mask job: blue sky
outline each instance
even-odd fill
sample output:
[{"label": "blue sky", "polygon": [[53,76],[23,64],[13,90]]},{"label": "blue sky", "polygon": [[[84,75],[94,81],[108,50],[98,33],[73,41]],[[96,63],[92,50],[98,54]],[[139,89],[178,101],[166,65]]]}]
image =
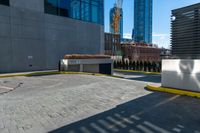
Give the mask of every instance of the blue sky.
[{"label": "blue sky", "polygon": [[[170,22],[171,10],[182,7],[197,3],[199,3],[200,1],[198,0],[153,0],[153,43],[158,44],[160,48],[161,47],[164,47],[169,48],[170,42]],[[123,6],[124,18],[124,34],[126,37],[130,37],[132,33],[133,25],[133,14],[134,0],[124,0]],[[105,0],[105,31],[108,32],[109,32],[109,12],[110,8],[112,8],[115,1],[116,0]]]}]

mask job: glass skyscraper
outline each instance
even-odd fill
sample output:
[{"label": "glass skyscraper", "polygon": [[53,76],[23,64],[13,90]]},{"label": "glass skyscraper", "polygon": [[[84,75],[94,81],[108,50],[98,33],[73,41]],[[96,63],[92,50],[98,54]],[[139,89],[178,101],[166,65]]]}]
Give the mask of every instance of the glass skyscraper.
[{"label": "glass skyscraper", "polygon": [[104,0],[45,0],[45,13],[47,13],[55,15],[67,17],[84,21],[96,23],[104,25]]},{"label": "glass skyscraper", "polygon": [[[110,33],[114,33],[114,28],[112,26],[114,20],[113,19],[113,18],[115,14],[116,9],[117,11],[116,7],[117,8],[115,4],[113,8],[111,8],[110,13]],[[117,34],[120,34],[120,38],[123,38],[123,11],[121,7],[120,12],[120,17],[121,17],[118,26],[119,24],[119,30],[118,28],[119,33]]]},{"label": "glass skyscraper", "polygon": [[134,0],[134,41],[137,42],[142,42],[150,44],[152,43],[152,5],[152,0]]}]

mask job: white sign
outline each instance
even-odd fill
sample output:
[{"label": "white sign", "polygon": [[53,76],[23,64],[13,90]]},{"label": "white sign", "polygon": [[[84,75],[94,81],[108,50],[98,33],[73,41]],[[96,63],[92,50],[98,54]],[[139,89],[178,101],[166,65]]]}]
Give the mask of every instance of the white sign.
[{"label": "white sign", "polygon": [[33,59],[33,56],[28,56],[28,59]]}]

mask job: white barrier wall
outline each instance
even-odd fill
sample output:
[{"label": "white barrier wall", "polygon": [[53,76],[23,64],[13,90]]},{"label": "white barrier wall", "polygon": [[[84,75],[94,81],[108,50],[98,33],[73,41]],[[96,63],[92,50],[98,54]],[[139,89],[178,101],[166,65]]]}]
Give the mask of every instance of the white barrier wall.
[{"label": "white barrier wall", "polygon": [[200,60],[181,59],[168,59],[162,61],[162,86],[165,87],[175,88],[184,90],[195,91],[200,92]]}]

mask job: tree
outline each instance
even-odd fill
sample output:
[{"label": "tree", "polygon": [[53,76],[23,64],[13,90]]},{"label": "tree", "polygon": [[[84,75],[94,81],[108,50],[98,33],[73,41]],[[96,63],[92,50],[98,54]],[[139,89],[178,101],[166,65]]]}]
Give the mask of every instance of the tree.
[{"label": "tree", "polygon": [[129,61],[129,70],[132,70],[132,61]]},{"label": "tree", "polygon": [[136,70],[136,64],[134,60],[132,63],[132,69],[135,70]]},{"label": "tree", "polygon": [[127,71],[129,67],[129,63],[126,59],[125,64],[125,68]]},{"label": "tree", "polygon": [[136,63],[136,70],[139,70],[140,68],[140,64],[138,60]]},{"label": "tree", "polygon": [[153,72],[156,72],[156,64],[153,60],[152,65]]},{"label": "tree", "polygon": [[143,69],[143,63],[144,62],[140,61],[140,71],[144,70]]},{"label": "tree", "polygon": [[144,61],[144,71],[147,71],[147,63],[148,62]]},{"label": "tree", "polygon": [[149,62],[150,70],[151,73],[152,71],[152,62]]},{"label": "tree", "polygon": [[122,69],[123,69],[122,59],[121,61],[120,59],[119,64],[119,68]]},{"label": "tree", "polygon": [[148,71],[151,72],[151,63],[148,61],[147,63]]},{"label": "tree", "polygon": [[122,64],[122,68],[125,69],[126,67],[125,61],[123,59]]},{"label": "tree", "polygon": [[135,70],[137,70],[138,66],[137,65],[137,61],[135,61]]},{"label": "tree", "polygon": [[119,69],[120,62],[118,61],[116,61],[116,65],[117,63],[116,68]]},{"label": "tree", "polygon": [[115,59],[113,64],[114,66],[114,68],[117,68],[117,61]]}]

